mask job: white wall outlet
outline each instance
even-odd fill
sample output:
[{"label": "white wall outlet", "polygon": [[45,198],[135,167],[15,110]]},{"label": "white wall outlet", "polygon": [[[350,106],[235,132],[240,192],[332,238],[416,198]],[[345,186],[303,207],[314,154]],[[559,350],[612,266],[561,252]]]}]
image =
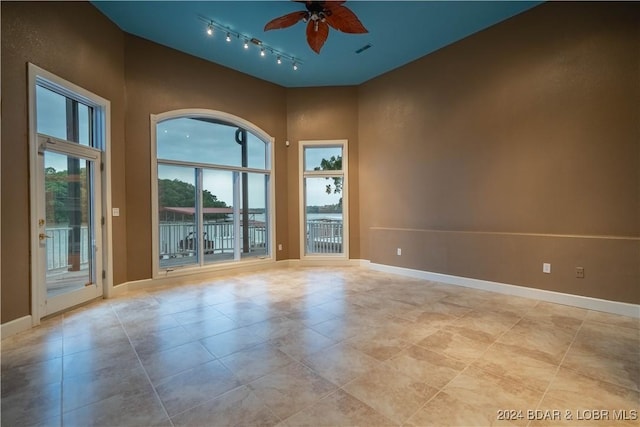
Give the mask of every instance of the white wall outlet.
[{"label": "white wall outlet", "polygon": [[400,256],[402,255],[402,250],[401,248],[397,248],[397,255]]},{"label": "white wall outlet", "polygon": [[547,274],[551,273],[551,264],[549,263],[543,263],[543,273],[547,273]]},{"label": "white wall outlet", "polygon": [[119,208],[112,208],[112,215],[113,217],[117,217],[121,215],[120,214]]},{"label": "white wall outlet", "polygon": [[282,244],[278,244],[278,251],[282,251],[283,247]]}]

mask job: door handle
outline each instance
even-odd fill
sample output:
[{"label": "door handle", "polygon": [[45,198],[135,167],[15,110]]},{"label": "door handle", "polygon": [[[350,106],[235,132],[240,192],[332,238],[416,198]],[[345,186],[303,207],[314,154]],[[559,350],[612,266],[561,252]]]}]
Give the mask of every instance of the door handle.
[{"label": "door handle", "polygon": [[51,238],[53,236],[50,236],[44,233],[40,233],[39,236],[39,240],[42,240],[40,241],[47,239],[47,238]]}]

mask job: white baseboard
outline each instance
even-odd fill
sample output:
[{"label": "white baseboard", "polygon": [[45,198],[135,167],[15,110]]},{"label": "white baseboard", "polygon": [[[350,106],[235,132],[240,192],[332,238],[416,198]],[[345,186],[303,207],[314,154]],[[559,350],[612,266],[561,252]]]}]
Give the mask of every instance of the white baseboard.
[{"label": "white baseboard", "polygon": [[369,263],[368,267],[378,271],[402,275],[427,280],[510,295],[540,300],[555,303],[631,317],[640,318],[640,305],[601,299],[532,288],[489,281],[418,270],[374,263]]},{"label": "white baseboard", "polygon": [[288,260],[288,267],[337,267],[356,266],[360,266],[360,260],[354,259],[337,258],[327,257],[320,257],[316,258],[312,258],[294,259]]},{"label": "white baseboard", "polygon": [[0,326],[0,335],[2,340],[9,337],[29,329],[33,326],[32,323],[32,316],[28,315],[5,323]]}]

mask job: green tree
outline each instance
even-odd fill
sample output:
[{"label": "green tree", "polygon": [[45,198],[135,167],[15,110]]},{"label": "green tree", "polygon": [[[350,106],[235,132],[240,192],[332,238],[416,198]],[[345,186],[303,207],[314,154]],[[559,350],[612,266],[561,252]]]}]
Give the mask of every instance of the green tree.
[{"label": "green tree", "polygon": [[[158,184],[159,203],[161,207],[194,207],[196,191],[194,185],[177,179],[159,179]],[[217,199],[217,196],[213,195],[209,190],[203,190],[203,207],[227,207],[226,203]]]},{"label": "green tree", "polygon": [[[194,207],[196,191],[194,185],[177,179],[172,180],[168,179],[159,179],[158,184],[159,207]],[[203,207],[227,207],[226,203],[217,199],[217,196],[213,195],[209,190],[203,190]],[[206,214],[205,220],[222,220],[226,219],[226,214]]]},{"label": "green tree", "polygon": [[[315,167],[314,170],[318,171],[335,170],[342,170],[342,156],[331,156],[331,159],[322,159],[319,167]],[[332,178],[326,178],[328,181],[329,179],[333,180],[333,184],[327,184],[325,190],[327,194],[340,194],[342,191],[343,182],[342,177],[334,177]],[[339,206],[343,205],[342,204],[342,197],[339,201]]]},{"label": "green tree", "polygon": [[50,224],[67,224],[69,221],[69,211],[79,201],[75,200],[69,200],[69,184],[80,182],[80,208],[82,213],[81,222],[85,225],[88,220],[87,215],[88,211],[87,182],[87,174],[86,168],[80,168],[80,176],[74,175],[69,175],[68,170],[57,171],[52,167],[45,168],[45,187],[46,221]]}]

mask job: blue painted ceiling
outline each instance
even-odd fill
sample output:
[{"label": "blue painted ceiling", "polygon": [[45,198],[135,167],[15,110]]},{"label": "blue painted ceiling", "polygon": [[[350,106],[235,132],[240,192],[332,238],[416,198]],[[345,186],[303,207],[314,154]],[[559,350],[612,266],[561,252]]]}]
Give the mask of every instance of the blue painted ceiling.
[{"label": "blue painted ceiling", "polygon": [[[264,25],[272,19],[291,12],[305,9],[304,4],[290,1],[237,1],[92,1],[94,5],[124,31],[129,33],[285,87],[294,87],[356,85],[396,68],[533,7],[541,2],[507,1],[377,1],[352,0],[345,3],[360,19],[370,33],[364,34],[346,34],[330,28],[328,39],[319,55],[312,51],[306,43],[305,24],[301,22],[289,28],[264,32]],[[276,65],[276,55],[269,52],[261,58],[258,46],[251,44],[249,49],[243,49],[243,39],[232,38],[231,42],[225,42],[226,32],[215,29],[212,36],[206,35],[207,24],[210,20],[246,37],[259,39],[267,46],[299,60],[298,70],[294,71],[290,60],[286,60],[280,65]],[[358,54],[357,50],[369,43],[372,47]]]}]

